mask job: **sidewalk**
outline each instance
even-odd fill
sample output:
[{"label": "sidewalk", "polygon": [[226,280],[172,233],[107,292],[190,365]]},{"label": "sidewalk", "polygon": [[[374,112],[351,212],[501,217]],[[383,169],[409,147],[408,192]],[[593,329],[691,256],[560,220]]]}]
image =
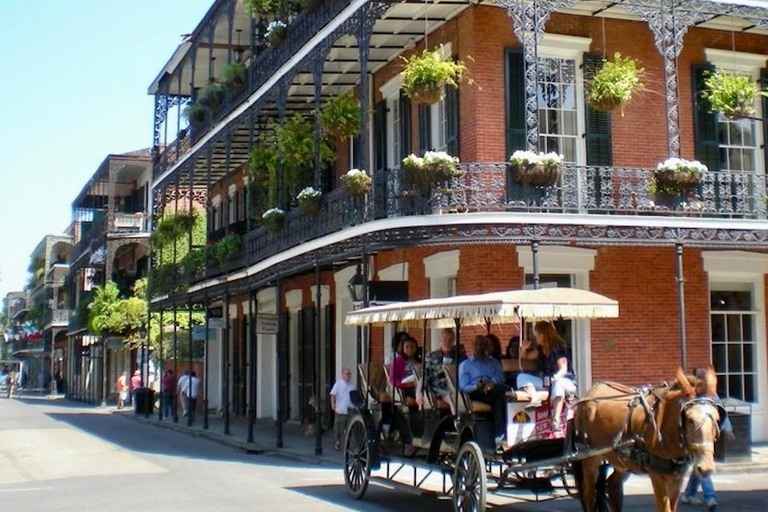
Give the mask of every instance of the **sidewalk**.
[{"label": "sidewalk", "polygon": [[333,449],[334,441],[331,431],[325,432],[322,437],[322,455],[315,455],[316,440],[314,431],[308,434],[305,427],[291,423],[283,425],[283,448],[277,448],[277,429],[272,420],[257,420],[253,429],[254,442],[247,442],[247,420],[242,418],[230,418],[230,435],[224,434],[224,419],[216,415],[209,416],[209,429],[203,429],[203,417],[198,414],[196,421],[191,427],[187,425],[187,418],[180,415],[176,424],[171,418],[164,418],[160,421],[156,410],[148,419],[129,408],[118,410],[114,407],[110,407],[111,412],[133,420],[172,430],[202,437],[251,453],[267,453],[272,456],[309,464],[338,466],[342,464],[341,454]]},{"label": "sidewalk", "polygon": [[[342,465],[341,453],[333,450],[332,432],[325,432],[322,439],[323,444],[322,455],[315,455],[315,434],[305,435],[305,428],[298,425],[288,424],[283,427],[283,448],[277,448],[277,430],[272,420],[258,420],[254,426],[254,443],[247,443],[247,420],[240,418],[230,418],[230,435],[224,435],[224,420],[217,416],[209,416],[209,429],[202,428],[202,417],[191,427],[187,427],[187,418],[179,417],[177,424],[171,419],[158,420],[157,411],[149,418],[136,414],[130,409],[119,410],[112,408],[114,413],[123,415],[133,420],[153,424],[157,426],[207,438],[252,453],[267,453],[274,456],[310,464],[325,465]],[[718,472],[725,474],[768,471],[768,442],[752,445],[752,461],[717,463]]]}]

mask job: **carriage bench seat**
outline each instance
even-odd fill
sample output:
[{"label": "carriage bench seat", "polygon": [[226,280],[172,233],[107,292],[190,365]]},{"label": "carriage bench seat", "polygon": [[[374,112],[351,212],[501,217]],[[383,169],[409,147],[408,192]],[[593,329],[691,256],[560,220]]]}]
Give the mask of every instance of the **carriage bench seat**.
[{"label": "carriage bench seat", "polygon": [[[509,401],[516,402],[529,402],[533,401],[533,399],[528,392],[520,390],[514,390],[506,393],[506,396]],[[537,391],[535,398],[543,403],[548,402],[549,398],[549,393],[546,391]]]}]

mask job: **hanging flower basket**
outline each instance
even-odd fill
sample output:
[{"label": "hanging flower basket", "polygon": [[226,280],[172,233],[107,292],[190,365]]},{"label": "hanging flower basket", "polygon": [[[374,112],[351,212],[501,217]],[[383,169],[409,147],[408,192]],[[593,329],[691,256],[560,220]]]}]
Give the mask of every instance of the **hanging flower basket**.
[{"label": "hanging flower basket", "polygon": [[297,196],[297,202],[300,209],[304,214],[311,216],[316,215],[319,210],[322,193],[312,187],[305,187]]},{"label": "hanging flower basket", "polygon": [[557,182],[561,173],[562,156],[552,152],[546,154],[542,152],[538,153],[530,151],[517,150],[510,158],[509,164],[516,182],[536,186],[550,186]]},{"label": "hanging flower basket", "polygon": [[306,11],[310,13],[314,13],[319,9],[323,2],[323,0],[302,0],[302,8]]},{"label": "hanging flower basket", "polygon": [[281,44],[285,40],[287,32],[287,25],[279,20],[274,20],[267,26],[266,36],[272,46],[277,46]]},{"label": "hanging flower basket", "polygon": [[614,56],[612,61],[604,60],[600,69],[589,79],[588,95],[589,105],[597,111],[608,112],[619,108],[623,114],[623,107],[631,99],[634,92],[643,87],[639,77],[645,69],[639,67],[635,59],[628,57],[623,57],[617,52]]},{"label": "hanging flower basket", "polygon": [[275,232],[279,231],[283,228],[285,216],[285,212],[279,208],[271,208],[263,213],[262,216],[263,223],[270,231]]},{"label": "hanging flower basket", "polygon": [[444,95],[444,84],[442,82],[435,84],[423,84],[415,86],[412,91],[410,96],[413,101],[418,104],[431,105],[436,103],[443,99]]},{"label": "hanging flower basket", "polygon": [[402,160],[402,167],[405,179],[411,186],[429,186],[445,182],[456,176],[457,172],[456,166],[459,162],[458,158],[451,156],[444,152],[427,152],[423,158],[412,154]]},{"label": "hanging flower basket", "polygon": [[705,79],[705,89],[702,93],[702,97],[708,101],[712,112],[720,112],[731,118],[747,117],[756,115],[755,104],[759,97],[768,95],[749,75],[723,72],[710,72]]},{"label": "hanging flower basket", "polygon": [[340,177],[346,191],[350,196],[359,197],[366,195],[370,191],[372,184],[372,178],[364,170],[352,169]]},{"label": "hanging flower basket", "polygon": [[670,158],[658,165],[653,174],[654,183],[656,191],[664,194],[675,195],[684,194],[700,185],[703,174],[707,172],[708,168],[703,164],[697,161],[690,161],[677,158]]},{"label": "hanging flower basket", "polygon": [[[449,86],[457,88],[462,80],[467,66],[461,61],[454,61],[450,55],[441,46],[431,51],[425,50],[421,53],[417,53],[404,60],[405,65],[401,74],[403,92],[417,104],[433,104],[441,100],[444,95],[445,87]],[[467,79],[468,83],[473,83],[471,79]]]}]

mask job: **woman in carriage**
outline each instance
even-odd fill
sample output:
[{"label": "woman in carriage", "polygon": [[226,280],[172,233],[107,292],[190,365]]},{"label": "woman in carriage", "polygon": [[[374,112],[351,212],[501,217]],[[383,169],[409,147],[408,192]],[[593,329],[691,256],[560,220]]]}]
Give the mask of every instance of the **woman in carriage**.
[{"label": "woman in carriage", "polygon": [[[535,324],[533,329],[539,352],[539,366],[543,372],[543,378],[538,376],[526,373],[519,374],[517,378],[517,387],[527,392],[531,397],[535,397],[537,390],[549,391],[552,416],[552,431],[561,431],[560,420],[566,395],[576,394],[577,389],[570,350],[551,322],[540,321]],[[533,400],[530,405],[535,407],[541,404],[538,400]],[[550,381],[549,385],[545,382],[545,378]]]}]

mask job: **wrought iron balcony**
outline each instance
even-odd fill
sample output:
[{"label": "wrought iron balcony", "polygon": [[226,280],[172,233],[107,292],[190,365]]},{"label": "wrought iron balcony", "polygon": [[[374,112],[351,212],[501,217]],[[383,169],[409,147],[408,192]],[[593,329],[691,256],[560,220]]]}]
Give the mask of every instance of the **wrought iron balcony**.
[{"label": "wrought iron balcony", "polygon": [[67,327],[74,311],[67,309],[46,309],[44,316],[43,325],[47,327]]},{"label": "wrought iron balcony", "polygon": [[[183,131],[175,141],[167,145],[160,153],[153,171],[153,179],[156,179],[183,157],[189,150],[192,144],[218,124],[229,114],[261,87],[291,58],[304,46],[326,25],[343,11],[350,4],[349,0],[324,0],[319,8],[311,13],[304,11],[298,13],[288,26],[285,40],[278,46],[257,46],[247,69],[247,83],[243,89],[236,92],[226,91],[222,103],[213,113],[208,122],[194,128],[190,127]],[[196,84],[197,87],[205,84]]]},{"label": "wrought iron balcony", "polygon": [[[317,214],[310,216],[295,207],[288,211],[281,229],[273,232],[262,226],[248,233],[245,242],[245,255],[228,263],[226,269],[219,265],[210,265],[204,275],[198,275],[192,280],[197,281],[260,262],[283,251],[363,222],[368,218],[388,218],[421,215],[448,214],[466,214],[476,212],[514,212],[576,214],[589,216],[620,215],[667,217],[679,216],[713,218],[766,219],[766,175],[738,172],[710,172],[705,175],[700,186],[684,196],[670,197],[653,193],[653,170],[646,169],[570,166],[564,167],[557,182],[547,188],[516,183],[508,166],[503,163],[471,163],[459,165],[460,175],[439,186],[415,188],[408,186],[400,169],[388,170],[386,177],[386,195],[379,204],[369,205],[361,198],[350,197],[342,188],[325,194]],[[374,213],[366,218],[366,211]]]},{"label": "wrought iron balcony", "polygon": [[114,219],[112,225],[111,233],[132,233],[145,232],[149,231],[149,223],[150,215],[144,212],[126,213],[119,212],[114,214]]}]

